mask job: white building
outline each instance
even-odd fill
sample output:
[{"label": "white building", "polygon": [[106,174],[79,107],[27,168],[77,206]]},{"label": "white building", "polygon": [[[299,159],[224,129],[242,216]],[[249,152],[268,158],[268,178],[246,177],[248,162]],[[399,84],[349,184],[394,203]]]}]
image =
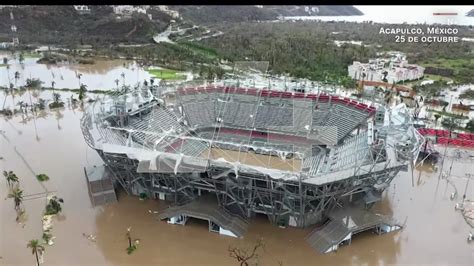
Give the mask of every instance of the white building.
[{"label": "white building", "polygon": [[385,54],[391,56],[388,58],[384,58],[370,59],[368,63],[363,63],[356,61],[348,67],[348,75],[354,79],[358,80],[375,81],[383,81],[385,75],[388,83],[403,81],[414,80],[421,78],[424,74],[424,68],[420,66],[408,63],[404,54],[391,52],[392,53]]},{"label": "white building", "polygon": [[146,14],[149,7],[150,6],[142,6],[124,5],[114,5],[116,6],[112,6],[113,10],[114,13],[118,15],[125,16],[131,16],[133,12],[136,12]]},{"label": "white building", "polygon": [[168,6],[164,5],[158,5],[159,10],[169,15],[173,18],[177,19],[180,18],[179,12],[174,10],[169,9]]},{"label": "white building", "polygon": [[81,14],[87,14],[91,12],[90,8],[88,7],[90,6],[84,5],[75,5],[73,6],[76,11]]},{"label": "white building", "polygon": [[14,43],[12,42],[0,42],[0,48],[8,48],[14,46]]}]

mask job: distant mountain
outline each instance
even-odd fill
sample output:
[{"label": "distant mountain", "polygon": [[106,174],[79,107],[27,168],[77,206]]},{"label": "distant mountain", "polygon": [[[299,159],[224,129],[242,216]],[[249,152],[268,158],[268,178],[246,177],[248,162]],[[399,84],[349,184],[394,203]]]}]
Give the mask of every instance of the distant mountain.
[{"label": "distant mountain", "polygon": [[126,19],[118,19],[114,13],[112,7],[102,5],[90,6],[91,10],[89,14],[81,14],[76,11],[72,5],[54,6],[33,6],[22,6],[0,9],[0,42],[5,41],[11,41],[12,36],[10,28],[12,22],[10,18],[10,9],[12,11],[20,42],[25,43],[62,44],[72,44],[85,43],[89,44],[102,43],[116,43],[120,42],[143,43],[150,42],[153,35],[164,30],[169,23],[171,17],[158,10],[153,10],[153,21],[147,15],[140,13],[135,13]]},{"label": "distant mountain", "polygon": [[474,17],[474,9],[470,11],[465,15],[469,17]]},{"label": "distant mountain", "polygon": [[363,13],[355,7],[346,5],[334,6],[325,6],[321,5],[303,6],[290,5],[278,6],[273,5],[263,6],[237,5],[239,6],[200,6],[194,5],[192,6],[169,6],[170,9],[178,11],[183,18],[198,24],[203,23],[236,22],[259,21],[275,20],[282,16],[342,16],[363,15]]},{"label": "distant mountain", "polygon": [[218,23],[223,22],[243,22],[254,21],[275,20],[278,18],[278,14],[270,10],[263,8],[259,8],[255,6],[245,5],[232,6],[216,5],[212,6],[200,5],[185,6],[181,5],[179,6],[169,6],[170,9],[178,11],[180,15],[183,19],[191,21],[196,24]]}]

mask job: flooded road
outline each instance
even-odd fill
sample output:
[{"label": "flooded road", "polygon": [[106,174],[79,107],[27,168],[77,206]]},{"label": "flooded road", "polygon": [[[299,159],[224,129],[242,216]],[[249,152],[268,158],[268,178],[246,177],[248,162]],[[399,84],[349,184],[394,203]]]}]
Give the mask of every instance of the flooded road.
[{"label": "flooded road", "polygon": [[[228,245],[251,249],[259,238],[263,238],[265,249],[259,252],[260,265],[315,265],[394,265],[411,264],[472,265],[474,258],[474,243],[468,244],[466,240],[470,229],[459,212],[454,210],[455,203],[460,201],[466,185],[465,173],[474,173],[474,163],[464,161],[454,162],[451,179],[458,191],[458,197],[452,201],[449,196],[455,189],[443,179],[438,179],[439,173],[427,166],[420,167],[412,176],[410,171],[398,174],[382,199],[374,208],[382,213],[391,215],[405,226],[401,231],[378,236],[369,232],[354,236],[351,245],[342,247],[335,253],[323,255],[316,253],[303,239],[314,228],[302,229],[288,228],[284,229],[270,225],[266,217],[258,216],[252,221],[244,238],[237,239],[208,232],[207,224],[192,220],[187,226],[171,225],[157,219],[153,211],[159,211],[167,207],[167,203],[150,200],[141,201],[136,197],[130,197],[120,192],[118,202],[106,206],[93,208],[90,203],[83,170],[84,166],[100,165],[101,161],[97,154],[85,144],[79,125],[82,112],[80,108],[73,109],[67,107],[60,110],[50,111],[42,118],[28,119],[19,115],[8,121],[0,116],[0,130],[4,131],[0,138],[0,170],[12,170],[20,177],[20,187],[24,190],[27,219],[24,227],[14,221],[16,216],[11,199],[5,199],[9,189],[4,178],[0,177],[0,265],[34,265],[35,259],[26,245],[30,239],[41,239],[41,215],[45,205],[45,198],[27,195],[45,192],[32,173],[44,173],[50,175],[50,180],[44,183],[47,189],[64,199],[63,214],[54,219],[52,233],[55,237],[53,246],[47,246],[44,258],[46,265],[240,265],[228,255]],[[126,228],[132,226],[132,239],[140,239],[140,244],[133,254],[127,255]],[[467,199],[474,199],[473,181],[467,191]],[[96,235],[96,242],[87,239],[84,235]],[[448,170],[452,159],[447,159],[443,170]],[[444,151],[443,147],[438,147],[440,152]],[[64,93],[63,98],[71,96]],[[40,96],[49,98],[49,94]]]}]

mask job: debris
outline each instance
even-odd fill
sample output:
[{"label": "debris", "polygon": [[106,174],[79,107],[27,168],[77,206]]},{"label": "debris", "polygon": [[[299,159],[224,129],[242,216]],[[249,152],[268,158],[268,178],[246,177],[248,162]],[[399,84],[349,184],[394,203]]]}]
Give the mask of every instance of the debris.
[{"label": "debris", "polygon": [[451,195],[450,199],[453,200],[455,198],[456,194],[456,192],[453,192]]},{"label": "debris", "polygon": [[83,233],[83,236],[87,238],[89,241],[96,242],[96,236],[91,234],[87,235],[88,234]]},{"label": "debris", "polygon": [[462,203],[456,203],[455,208],[455,210],[464,210],[464,204]]}]

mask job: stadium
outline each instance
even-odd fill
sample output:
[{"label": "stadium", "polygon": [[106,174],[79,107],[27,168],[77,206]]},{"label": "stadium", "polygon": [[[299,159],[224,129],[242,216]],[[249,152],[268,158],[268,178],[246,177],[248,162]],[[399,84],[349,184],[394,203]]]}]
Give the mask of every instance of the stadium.
[{"label": "stadium", "polygon": [[159,216],[178,223],[190,216],[210,220],[210,231],[216,224],[231,231],[233,235],[243,235],[247,219],[259,214],[267,216],[272,223],[284,226],[304,227],[325,222],[331,214],[346,208],[365,210],[381,199],[381,195],[400,170],[405,171],[417,157],[424,139],[411,125],[411,116],[404,105],[391,108],[380,107],[320,91],[316,93],[290,92],[284,89],[244,88],[234,86],[209,85],[175,88],[149,87],[145,86],[114,95],[110,100],[97,102],[85,111],[81,126],[87,144],[98,152],[111,174],[111,179],[130,194],[171,201],[174,206]]}]

